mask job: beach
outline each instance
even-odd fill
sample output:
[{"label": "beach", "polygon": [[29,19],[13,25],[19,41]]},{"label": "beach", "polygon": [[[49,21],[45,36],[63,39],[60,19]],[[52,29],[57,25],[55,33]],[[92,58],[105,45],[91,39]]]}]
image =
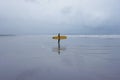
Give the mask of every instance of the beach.
[{"label": "beach", "polygon": [[60,43],[60,49],[58,49],[58,44],[57,40],[51,39],[53,38],[51,37],[55,35],[23,35],[21,36],[5,36],[0,37],[0,80],[120,80],[120,36],[114,36],[100,35],[102,36],[96,35],[98,36],[91,35],[93,36],[87,35],[81,35],[83,36],[77,35],[68,35],[68,38],[65,40],[61,40]]}]

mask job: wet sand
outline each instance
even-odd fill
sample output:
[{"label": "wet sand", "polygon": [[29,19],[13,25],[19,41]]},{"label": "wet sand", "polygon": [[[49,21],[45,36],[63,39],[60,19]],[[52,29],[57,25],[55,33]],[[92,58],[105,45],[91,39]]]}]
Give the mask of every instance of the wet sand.
[{"label": "wet sand", "polygon": [[58,45],[57,41],[52,39],[52,35],[46,36],[48,35],[40,35],[34,36],[36,35],[32,36],[12,36],[0,37],[0,80],[120,80],[120,39],[118,36],[114,37],[110,36],[111,37],[103,36],[104,37],[96,36],[70,36],[69,35],[67,40],[62,40],[60,43],[60,47],[58,47]]}]

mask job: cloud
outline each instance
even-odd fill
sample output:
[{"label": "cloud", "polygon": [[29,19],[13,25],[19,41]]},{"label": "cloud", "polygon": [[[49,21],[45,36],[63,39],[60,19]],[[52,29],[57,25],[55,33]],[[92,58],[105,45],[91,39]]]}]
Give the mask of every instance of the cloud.
[{"label": "cloud", "polygon": [[[95,32],[97,34],[95,30],[102,28],[105,29],[102,31],[111,33],[115,32],[116,29],[120,29],[118,28],[117,28],[119,25],[120,27],[120,16],[119,18],[120,10],[119,12],[120,7],[119,5],[120,1],[118,0],[76,0],[72,1],[74,0],[19,0],[21,1],[15,0],[0,0],[0,30],[4,30],[5,33],[6,32],[15,33],[19,32],[30,33],[45,33],[53,32],[57,33],[56,32],[80,33],[80,32],[87,33],[93,33]],[[104,33],[101,31],[101,32],[97,31],[100,33]],[[115,28],[114,28],[116,25],[117,27]],[[45,29],[49,29],[49,31],[47,30]],[[2,27],[7,27],[5,28]],[[3,31],[0,31],[1,32],[3,32]]]},{"label": "cloud", "polygon": [[36,0],[24,0],[28,2],[34,2],[38,0]]},{"label": "cloud", "polygon": [[72,9],[72,7],[64,7],[61,12],[64,14],[68,14],[71,13]]}]

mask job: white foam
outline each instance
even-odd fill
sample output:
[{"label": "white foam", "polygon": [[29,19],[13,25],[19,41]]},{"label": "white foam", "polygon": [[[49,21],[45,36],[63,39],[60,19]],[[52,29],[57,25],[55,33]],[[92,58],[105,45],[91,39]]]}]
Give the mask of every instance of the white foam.
[{"label": "white foam", "polygon": [[120,35],[68,35],[68,37],[76,37],[89,38],[120,38]]}]

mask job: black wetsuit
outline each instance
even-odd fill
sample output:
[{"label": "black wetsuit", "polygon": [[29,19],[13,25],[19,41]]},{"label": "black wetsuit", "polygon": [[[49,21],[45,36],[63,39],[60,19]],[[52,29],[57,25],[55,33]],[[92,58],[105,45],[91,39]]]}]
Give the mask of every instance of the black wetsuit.
[{"label": "black wetsuit", "polygon": [[60,32],[58,35],[58,43],[60,43]]}]

